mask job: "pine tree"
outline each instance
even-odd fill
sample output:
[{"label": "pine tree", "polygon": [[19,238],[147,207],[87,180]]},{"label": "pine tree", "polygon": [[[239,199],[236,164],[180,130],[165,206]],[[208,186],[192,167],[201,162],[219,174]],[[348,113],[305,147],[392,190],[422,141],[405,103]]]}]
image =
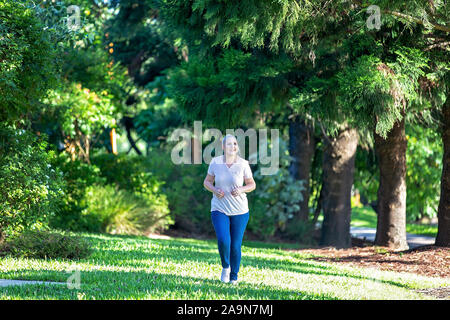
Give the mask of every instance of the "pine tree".
[{"label": "pine tree", "polygon": [[[191,9],[187,8],[190,4],[170,1],[163,10],[163,16],[168,19],[167,24],[180,31],[187,43],[190,51],[189,62],[183,65],[172,74],[173,84],[172,93],[187,116],[224,127],[234,125],[240,120],[249,118],[257,111],[261,113],[274,112],[282,112],[287,100],[293,97],[291,90],[301,87],[309,76],[304,74],[311,61],[309,51],[302,49],[302,42],[313,41],[315,36],[313,31],[328,22],[314,23],[312,17],[316,11],[315,7],[301,6],[295,2],[280,2],[276,3],[267,1],[224,4],[208,1],[195,3]],[[344,243],[332,242],[328,243],[342,247],[350,246],[349,224],[350,218],[350,192],[352,184],[352,164],[348,167],[342,166],[351,173],[338,171],[351,179],[343,179],[339,174],[335,177],[327,176],[334,181],[345,181],[347,187],[338,189],[344,192],[324,207],[326,212],[332,211],[335,207],[340,208],[338,214],[330,214],[337,222],[344,214],[346,223],[338,230],[337,234],[343,234]],[[338,161],[341,143],[330,143],[329,158]],[[322,100],[321,108],[333,110],[336,106],[330,103],[332,95],[326,95]],[[350,134],[353,139],[353,154],[349,158],[353,160],[357,139],[355,134]],[[334,120],[328,120],[333,132],[338,130]],[[333,19],[329,24],[335,29],[339,23]],[[317,68],[309,68],[309,72],[322,72]],[[331,188],[324,188],[332,194],[334,186],[330,183]],[[342,128],[342,132],[345,137],[348,128]],[[305,178],[309,179],[309,170],[305,171]],[[331,229],[325,228],[325,233],[332,233]],[[236,22],[230,27],[228,21]],[[328,57],[322,59],[325,63]]]},{"label": "pine tree", "polygon": [[[381,89],[381,84],[387,85],[385,81],[380,81],[380,91],[387,94],[386,106],[391,109],[387,118],[380,117],[378,111],[375,132],[375,140],[381,171],[378,206],[379,215],[376,244],[402,248],[405,241],[403,237],[405,220],[403,214],[406,201],[404,175],[406,171],[404,150],[406,149],[406,140],[404,136],[404,118],[413,114],[429,113],[431,109],[442,110],[444,151],[443,170],[441,182],[441,202],[438,215],[440,223],[436,244],[449,246],[449,207],[445,205],[449,198],[448,169],[448,158],[445,154],[445,145],[449,143],[445,129],[446,123],[445,102],[448,95],[449,27],[447,26],[449,15],[448,5],[443,1],[404,2],[396,1],[380,1],[373,3],[381,7],[382,25],[378,32],[366,33],[382,44],[384,54],[374,55],[380,59],[376,64],[377,68],[392,79],[388,88]],[[370,105],[367,89],[377,82],[375,77],[360,88],[361,100],[365,100],[364,104]],[[368,68],[361,70],[361,79],[367,78]],[[371,114],[362,108],[361,116]],[[383,131],[387,132],[386,136],[378,133]],[[348,83],[355,84],[355,79]],[[393,97],[389,103],[389,96]]]},{"label": "pine tree", "polygon": [[[190,54],[189,62],[171,75],[174,80],[173,92],[182,109],[190,116],[231,125],[240,119],[253,116],[255,110],[279,112],[288,100],[299,113],[311,115],[324,126],[327,136],[337,140],[345,131],[349,137],[353,129],[373,132],[380,164],[381,178],[379,190],[379,217],[377,243],[400,249],[406,247],[405,224],[406,220],[405,157],[404,121],[407,113],[423,109],[426,104],[420,100],[418,87],[420,79],[424,76],[429,60],[419,49],[426,39],[430,28],[445,38],[448,29],[445,24],[448,13],[442,3],[425,2],[377,1],[373,3],[358,0],[350,3],[323,1],[304,2],[294,1],[174,1],[160,2],[163,19],[186,41]],[[363,15],[370,4],[378,5],[382,14],[382,23],[379,30],[368,30]],[[343,234],[335,245],[348,246],[349,211],[342,196],[338,206],[345,212],[340,219],[344,222],[337,232]],[[332,185],[324,191],[332,193],[336,187]],[[445,44],[442,40],[431,45],[438,47]],[[346,168],[351,173],[352,166]],[[328,217],[338,217],[335,213]]]}]

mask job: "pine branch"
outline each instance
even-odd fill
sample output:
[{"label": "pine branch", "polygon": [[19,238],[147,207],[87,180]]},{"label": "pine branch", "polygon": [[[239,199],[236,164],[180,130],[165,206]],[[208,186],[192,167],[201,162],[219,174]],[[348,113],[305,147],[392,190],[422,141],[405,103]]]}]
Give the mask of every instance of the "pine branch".
[{"label": "pine branch", "polygon": [[[425,25],[424,21],[418,18],[402,13],[395,11],[386,10],[382,10],[383,13],[388,14],[405,19],[414,22],[418,24]],[[449,33],[450,31],[450,27],[432,22],[427,22],[434,27],[434,29],[440,30]]]},{"label": "pine branch", "polygon": [[448,42],[442,42],[433,44],[429,46],[424,50],[427,51],[428,51],[434,48],[439,47],[440,47],[448,51],[449,50],[450,50],[449,44],[450,46],[450,41],[446,41]]},{"label": "pine branch", "polygon": [[[382,13],[388,14],[414,22],[418,24],[425,25],[424,21],[418,18],[414,17],[410,15],[395,11],[387,10],[381,10]],[[427,22],[437,30],[443,31],[449,33],[450,31],[450,27],[433,22]],[[430,1],[430,10],[433,16],[443,17],[442,16],[442,15],[434,13],[434,5],[432,1]],[[362,2],[358,0],[354,0],[353,3],[358,6],[362,7]]]}]

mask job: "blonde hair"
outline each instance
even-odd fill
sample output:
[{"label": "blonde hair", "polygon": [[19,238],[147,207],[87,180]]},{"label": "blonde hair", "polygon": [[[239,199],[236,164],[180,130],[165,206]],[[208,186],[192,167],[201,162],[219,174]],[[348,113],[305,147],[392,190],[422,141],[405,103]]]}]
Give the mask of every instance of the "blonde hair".
[{"label": "blonde hair", "polygon": [[222,146],[225,147],[226,139],[230,137],[232,137],[236,139],[237,142],[237,138],[233,135],[231,134],[227,134],[222,140]]},{"label": "blonde hair", "polygon": [[[236,140],[237,143],[237,139],[234,135],[230,134],[227,134],[222,140],[222,147],[225,148],[226,139],[232,137]],[[238,151],[237,153],[240,157],[240,149],[238,144]]]}]

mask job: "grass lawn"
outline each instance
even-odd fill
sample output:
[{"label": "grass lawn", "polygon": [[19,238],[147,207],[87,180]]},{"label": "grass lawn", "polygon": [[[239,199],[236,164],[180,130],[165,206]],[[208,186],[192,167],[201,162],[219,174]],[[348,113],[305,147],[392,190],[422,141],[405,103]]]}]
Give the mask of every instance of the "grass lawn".
[{"label": "grass lawn", "polygon": [[[370,207],[356,208],[352,208],[351,225],[355,227],[367,227],[376,228],[377,224],[377,216],[374,210]],[[437,226],[423,225],[415,224],[411,223],[407,223],[406,228],[406,232],[411,234],[426,235],[424,236],[436,237],[437,233]]]},{"label": "grass lawn", "polygon": [[88,234],[80,234],[90,241],[95,249],[94,253],[87,259],[76,261],[27,259],[7,257],[0,259],[0,278],[53,281],[66,282],[71,273],[67,271],[80,270],[81,289],[70,289],[65,285],[57,285],[45,286],[37,284],[22,286],[0,288],[0,299],[433,299],[413,290],[450,286],[450,279],[426,277],[417,275],[370,269],[362,269],[311,260],[308,254],[283,250],[293,245],[269,245],[259,242],[244,241],[241,268],[239,274],[240,282],[236,287],[219,281],[221,269],[216,240],[197,240],[185,238],[161,239],[150,239],[143,237]]}]

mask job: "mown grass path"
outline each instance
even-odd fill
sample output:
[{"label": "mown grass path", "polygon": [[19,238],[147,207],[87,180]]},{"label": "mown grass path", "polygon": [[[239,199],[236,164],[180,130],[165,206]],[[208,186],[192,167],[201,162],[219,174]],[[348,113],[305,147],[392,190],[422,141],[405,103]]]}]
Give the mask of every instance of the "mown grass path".
[{"label": "mown grass path", "polygon": [[0,299],[292,299],[431,299],[431,297],[415,292],[414,289],[434,288],[446,286],[450,286],[450,279],[425,277],[412,274],[354,268],[311,260],[307,254],[284,250],[276,247],[293,247],[288,245],[269,245],[258,242],[244,241],[241,268],[239,275],[240,285],[234,286],[219,282],[221,268],[215,240],[197,240],[184,238],[162,239],[150,239],[143,237],[80,234],[91,242],[95,250],[89,258],[77,261],[26,259],[5,257],[0,260],[0,279],[15,279],[38,280],[65,282],[75,270],[79,270],[81,284],[79,289],[70,289],[66,286],[53,286],[31,285],[0,288]]}]

